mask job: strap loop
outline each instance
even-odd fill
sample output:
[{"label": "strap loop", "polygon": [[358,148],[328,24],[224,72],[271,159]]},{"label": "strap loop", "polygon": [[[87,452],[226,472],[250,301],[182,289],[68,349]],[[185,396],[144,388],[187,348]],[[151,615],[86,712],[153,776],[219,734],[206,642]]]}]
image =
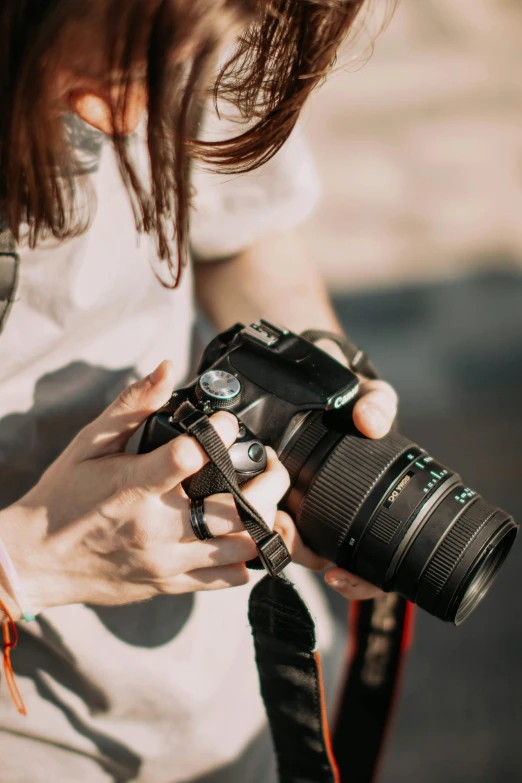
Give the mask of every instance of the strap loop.
[{"label": "strap loop", "polygon": [[358,348],[349,340],[345,337],[331,332],[320,330],[308,330],[301,333],[302,337],[313,343],[317,342],[324,339],[329,340],[337,344],[344,354],[352,371],[372,380],[379,378],[379,373],[369,359],[366,353],[362,350]]},{"label": "strap loop", "polygon": [[[227,490],[233,495],[240,518],[257,547],[261,562],[271,576],[275,578],[291,561],[291,557],[283,540],[279,533],[273,533],[256,509],[248,501],[240,490],[236,474],[227,449],[212,426],[207,415],[193,406],[191,402],[185,401],[175,414],[175,422],[178,427],[195,438],[203,449],[220,475]],[[192,495],[189,488],[186,494]]]}]

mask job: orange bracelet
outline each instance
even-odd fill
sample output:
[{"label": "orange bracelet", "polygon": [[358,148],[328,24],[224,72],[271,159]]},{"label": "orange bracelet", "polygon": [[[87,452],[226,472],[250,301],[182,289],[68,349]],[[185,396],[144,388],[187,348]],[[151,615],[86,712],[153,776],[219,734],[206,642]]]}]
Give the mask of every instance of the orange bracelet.
[{"label": "orange bracelet", "polygon": [[11,657],[11,650],[15,648],[18,642],[18,633],[15,622],[5,604],[0,599],[0,608],[9,619],[3,623],[3,638],[4,644],[3,653],[4,673],[7,685],[12,699],[19,713],[25,716],[27,712],[22,697],[17,684],[12,666]]}]

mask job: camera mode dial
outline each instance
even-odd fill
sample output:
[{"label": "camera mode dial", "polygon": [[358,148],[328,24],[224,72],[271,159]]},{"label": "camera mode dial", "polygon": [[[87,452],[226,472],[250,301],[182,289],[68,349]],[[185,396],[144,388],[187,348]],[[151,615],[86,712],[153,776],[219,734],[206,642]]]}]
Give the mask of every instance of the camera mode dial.
[{"label": "camera mode dial", "polygon": [[242,391],[241,383],[234,375],[222,370],[210,370],[202,375],[199,380],[196,390],[197,397],[201,401],[208,401],[213,409],[224,409],[232,407],[240,400]]}]

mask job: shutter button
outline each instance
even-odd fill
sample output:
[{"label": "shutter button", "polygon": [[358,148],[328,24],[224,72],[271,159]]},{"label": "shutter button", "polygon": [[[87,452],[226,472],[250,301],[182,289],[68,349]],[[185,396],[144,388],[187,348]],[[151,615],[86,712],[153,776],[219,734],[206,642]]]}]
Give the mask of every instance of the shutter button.
[{"label": "shutter button", "polygon": [[265,456],[265,451],[263,446],[258,443],[254,443],[250,448],[248,452],[248,456],[252,461],[257,463],[262,462]]}]

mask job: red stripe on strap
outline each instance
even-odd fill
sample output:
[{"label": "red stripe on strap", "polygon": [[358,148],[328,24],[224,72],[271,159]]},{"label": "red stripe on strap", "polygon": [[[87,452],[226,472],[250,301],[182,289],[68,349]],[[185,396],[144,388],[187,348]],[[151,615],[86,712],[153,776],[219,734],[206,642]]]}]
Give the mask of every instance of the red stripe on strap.
[{"label": "red stripe on strap", "polygon": [[315,652],[314,655],[318,672],[318,681],[320,692],[322,720],[323,734],[329,761],[335,778],[335,783],[341,783],[341,779],[340,774],[333,752],[332,744],[328,721],[325,695],[324,690],[322,663],[318,652]]},{"label": "red stripe on strap", "polygon": [[386,747],[389,740],[393,723],[397,710],[399,697],[401,690],[407,656],[413,641],[416,610],[416,606],[412,603],[407,601],[400,650],[400,658],[395,681],[395,685],[383,737],[379,755],[377,759],[374,777],[374,781],[378,781],[381,771]]},{"label": "red stripe on strap", "polygon": [[406,652],[409,650],[413,642],[415,625],[416,607],[413,603],[409,602],[407,603],[403,634],[401,645],[401,653]]},{"label": "red stripe on strap", "polygon": [[4,673],[7,685],[13,702],[19,713],[26,716],[27,712],[15,678],[11,660],[11,652],[16,646],[18,642],[18,632],[14,621],[9,611],[2,601],[0,601],[0,608],[9,620],[3,623],[3,639],[4,643],[3,656]]}]

